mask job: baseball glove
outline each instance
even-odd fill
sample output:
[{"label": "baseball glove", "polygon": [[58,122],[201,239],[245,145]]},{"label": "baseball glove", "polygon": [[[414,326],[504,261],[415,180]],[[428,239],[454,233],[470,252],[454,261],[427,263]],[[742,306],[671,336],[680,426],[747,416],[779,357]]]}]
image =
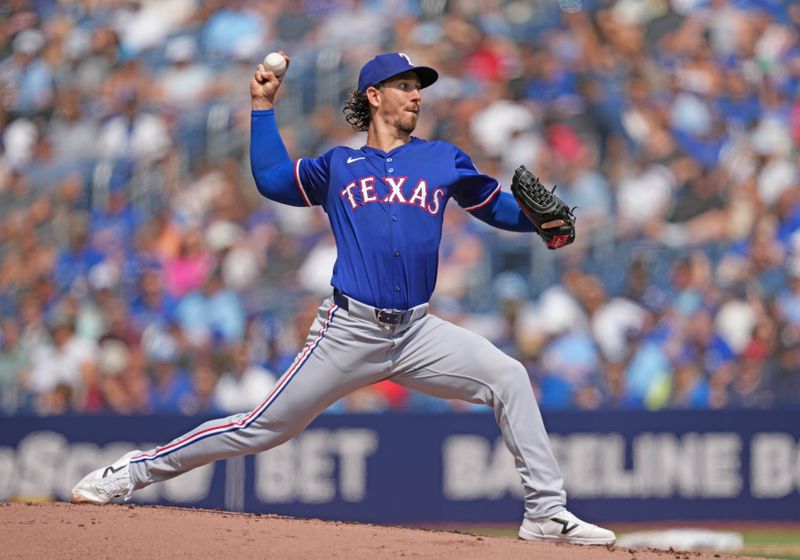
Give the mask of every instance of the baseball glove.
[{"label": "baseball glove", "polygon": [[[555,188],[549,192],[541,183],[538,177],[534,175],[523,165],[515,171],[511,185],[511,191],[520,207],[548,248],[552,250],[571,244],[575,239],[575,217],[572,211],[559,197],[554,194]],[[560,226],[544,228],[543,224],[561,219],[564,223]]]}]

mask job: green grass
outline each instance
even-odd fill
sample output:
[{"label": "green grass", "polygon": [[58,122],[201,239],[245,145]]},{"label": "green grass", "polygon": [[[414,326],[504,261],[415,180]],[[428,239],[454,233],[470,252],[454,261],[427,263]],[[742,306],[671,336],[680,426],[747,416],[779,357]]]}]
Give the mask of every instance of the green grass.
[{"label": "green grass", "polygon": [[795,544],[800,546],[800,531],[796,530],[772,530],[768,531],[742,531],[745,537],[746,544],[751,545],[780,544]]},{"label": "green grass", "polygon": [[786,560],[800,560],[800,530],[789,528],[785,529],[755,530],[745,528],[742,532],[744,536],[745,544],[744,554],[769,558],[778,558]]},{"label": "green grass", "polygon": [[[730,555],[736,555],[787,560],[800,560],[800,526],[780,526],[767,528],[748,526],[737,526],[733,524],[726,524],[719,530],[740,532],[743,536],[745,545],[743,550],[737,553],[726,553]],[[471,526],[457,528],[458,531],[470,534],[489,536],[516,537],[517,526]],[[650,525],[646,528],[623,526],[617,527],[609,526],[620,536],[634,530],[657,530],[658,526]],[[719,528],[710,524],[709,528]]]}]

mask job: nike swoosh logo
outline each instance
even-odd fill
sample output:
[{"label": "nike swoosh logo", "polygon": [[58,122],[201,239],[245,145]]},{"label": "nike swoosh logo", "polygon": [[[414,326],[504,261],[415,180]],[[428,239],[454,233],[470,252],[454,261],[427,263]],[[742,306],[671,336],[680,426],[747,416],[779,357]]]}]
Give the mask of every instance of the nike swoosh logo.
[{"label": "nike swoosh logo", "polygon": [[570,524],[568,521],[556,518],[551,518],[552,521],[562,525],[561,534],[567,534],[578,527],[577,523]]},{"label": "nike swoosh logo", "polygon": [[126,466],[124,465],[114,469],[113,465],[108,467],[107,467],[103,473],[102,477],[104,478],[108,476],[109,474],[113,474],[121,470]]},{"label": "nike swoosh logo", "polygon": [[348,157],[346,161],[347,165],[348,164],[361,160],[365,159],[365,157],[360,157],[356,158]]}]

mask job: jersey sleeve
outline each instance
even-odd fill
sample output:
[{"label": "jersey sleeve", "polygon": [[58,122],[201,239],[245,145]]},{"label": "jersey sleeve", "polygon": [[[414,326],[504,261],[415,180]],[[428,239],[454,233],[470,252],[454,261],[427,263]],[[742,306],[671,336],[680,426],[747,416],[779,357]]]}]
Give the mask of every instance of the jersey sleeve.
[{"label": "jersey sleeve", "polygon": [[296,161],[295,168],[295,179],[299,190],[305,201],[308,206],[317,205],[324,205],[326,199],[329,182],[329,174],[330,162],[332,150],[320,157],[316,158],[303,158]]},{"label": "jersey sleeve", "polygon": [[470,212],[483,208],[499,195],[501,187],[495,178],[480,173],[476,168],[470,157],[459,148],[454,146],[455,154],[455,169],[457,176],[453,197],[461,207]]},{"label": "jersey sleeve", "polygon": [[279,133],[275,117],[274,110],[251,111],[250,165],[253,177],[259,193],[270,200],[294,206],[309,206],[310,202],[307,194],[299,189],[299,183],[296,178],[299,162],[291,160]]}]

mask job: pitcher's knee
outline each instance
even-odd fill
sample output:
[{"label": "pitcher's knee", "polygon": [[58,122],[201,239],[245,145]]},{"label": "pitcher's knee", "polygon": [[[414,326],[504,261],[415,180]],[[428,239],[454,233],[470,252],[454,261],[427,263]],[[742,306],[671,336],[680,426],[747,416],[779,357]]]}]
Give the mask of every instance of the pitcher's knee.
[{"label": "pitcher's knee", "polygon": [[254,446],[258,452],[266,451],[278,446],[290,440],[302,432],[308,424],[306,423],[294,422],[290,423],[286,422],[257,422],[247,428],[250,433],[249,435],[254,436]]},{"label": "pitcher's knee", "polygon": [[524,366],[518,361],[508,357],[498,368],[497,383],[497,390],[503,393],[514,395],[514,394],[532,392],[530,380],[528,373]]}]

